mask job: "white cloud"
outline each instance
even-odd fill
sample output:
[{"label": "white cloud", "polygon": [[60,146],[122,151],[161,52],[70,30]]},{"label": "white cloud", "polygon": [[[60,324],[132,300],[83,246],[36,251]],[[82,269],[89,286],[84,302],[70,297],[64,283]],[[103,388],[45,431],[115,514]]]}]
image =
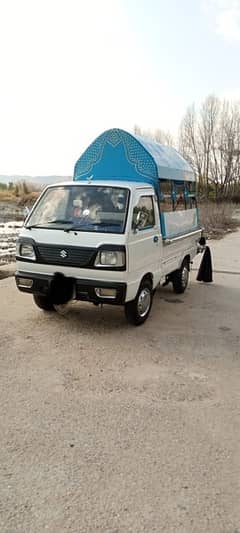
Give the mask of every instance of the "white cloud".
[{"label": "white cloud", "polygon": [[50,173],[71,174],[75,161],[86,146],[106,128],[119,127],[131,130],[136,122],[144,128],[162,127],[167,129],[176,128],[186,104],[182,105],[165,80],[157,77],[156,66],[152,65],[147,53],[147,43],[137,38],[131,26],[122,0],[0,0],[0,70],[1,74],[0,95],[0,174],[7,173],[43,174]]},{"label": "white cloud", "polygon": [[221,11],[217,16],[216,24],[217,28],[217,33],[225,38],[227,41],[232,42],[240,41],[240,6],[239,9],[226,9]]},{"label": "white cloud", "polygon": [[221,99],[227,100],[234,103],[235,102],[240,102],[240,86],[239,88],[231,89],[224,91],[220,96]]},{"label": "white cloud", "polygon": [[227,41],[231,43],[240,42],[240,0],[205,0],[203,5],[206,12],[210,13],[214,20],[216,33],[223,37]]}]

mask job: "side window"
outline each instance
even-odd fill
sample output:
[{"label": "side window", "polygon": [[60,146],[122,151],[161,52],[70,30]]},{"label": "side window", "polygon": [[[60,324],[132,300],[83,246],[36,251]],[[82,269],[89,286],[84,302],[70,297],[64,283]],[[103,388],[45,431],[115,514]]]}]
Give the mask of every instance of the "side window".
[{"label": "side window", "polygon": [[159,204],[161,213],[172,211],[177,211],[181,210],[190,209],[197,207],[196,184],[195,182],[190,182],[176,181],[161,179],[159,181]]},{"label": "side window", "polygon": [[153,227],[155,224],[155,220],[153,200],[152,196],[141,196],[138,202],[138,204],[134,207],[133,214],[133,218],[132,225],[133,229],[137,224],[138,229],[145,229]]},{"label": "side window", "polygon": [[194,182],[185,182],[185,187],[186,201],[187,209],[189,209],[196,208],[197,206],[196,186],[196,183]]},{"label": "side window", "polygon": [[174,202],[174,211],[185,210],[186,208],[186,204],[185,187],[184,182],[176,182],[178,181],[174,182],[174,190],[173,194]]},{"label": "side window", "polygon": [[171,211],[173,210],[172,189],[172,182],[169,180],[161,180],[159,181],[160,195],[160,208],[161,212]]}]

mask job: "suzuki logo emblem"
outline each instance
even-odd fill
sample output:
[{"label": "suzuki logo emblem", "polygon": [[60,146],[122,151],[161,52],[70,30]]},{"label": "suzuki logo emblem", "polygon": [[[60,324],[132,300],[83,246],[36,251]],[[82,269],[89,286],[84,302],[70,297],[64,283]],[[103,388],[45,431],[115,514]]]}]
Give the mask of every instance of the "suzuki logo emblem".
[{"label": "suzuki logo emblem", "polygon": [[68,255],[67,251],[63,249],[63,250],[60,251],[60,256],[65,259]]}]

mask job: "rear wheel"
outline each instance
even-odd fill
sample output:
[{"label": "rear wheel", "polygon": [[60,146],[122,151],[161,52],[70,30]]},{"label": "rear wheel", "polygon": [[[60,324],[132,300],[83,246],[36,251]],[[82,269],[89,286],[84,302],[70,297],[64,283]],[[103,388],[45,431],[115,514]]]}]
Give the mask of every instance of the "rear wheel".
[{"label": "rear wheel", "polygon": [[150,281],[146,279],[141,284],[135,300],[132,301],[125,304],[125,315],[128,321],[132,324],[137,326],[142,324],[145,322],[149,315],[152,305],[153,296],[152,285]]},{"label": "rear wheel", "polygon": [[47,296],[45,296],[34,294],[33,297],[35,304],[41,309],[47,311],[53,311],[55,310],[53,305],[52,303]]},{"label": "rear wheel", "polygon": [[178,294],[180,294],[184,293],[188,285],[189,279],[189,261],[188,259],[184,259],[184,260],[180,268],[181,269],[176,270],[171,276],[171,280],[173,285],[174,292]]}]

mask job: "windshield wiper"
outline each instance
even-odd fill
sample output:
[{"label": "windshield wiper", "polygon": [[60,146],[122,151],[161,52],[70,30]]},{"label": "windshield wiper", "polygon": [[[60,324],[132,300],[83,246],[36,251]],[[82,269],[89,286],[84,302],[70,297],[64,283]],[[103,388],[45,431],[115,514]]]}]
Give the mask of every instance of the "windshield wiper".
[{"label": "windshield wiper", "polygon": [[65,228],[64,230],[65,232],[76,231],[98,231],[106,233],[110,232],[111,228],[119,228],[120,230],[121,226],[118,224],[109,224],[101,222],[99,223],[84,223],[76,225],[77,224],[73,224],[70,226]]},{"label": "windshield wiper", "polygon": [[72,225],[72,220],[62,219],[53,219],[55,220],[48,221],[44,223],[34,224],[26,226],[27,229],[38,228],[38,227],[47,228],[49,224],[65,224]]},{"label": "windshield wiper", "polygon": [[27,228],[25,229],[29,229],[31,230],[32,228],[45,227],[43,224],[34,224],[25,226]]},{"label": "windshield wiper", "polygon": [[72,224],[72,220],[66,219],[53,219],[55,220],[48,221],[47,224],[52,224],[56,223],[61,224]]},{"label": "windshield wiper", "polygon": [[100,226],[106,226],[110,227],[115,226],[121,226],[121,223],[117,222],[113,222],[109,221],[103,222],[104,221],[95,223],[95,225]]}]

